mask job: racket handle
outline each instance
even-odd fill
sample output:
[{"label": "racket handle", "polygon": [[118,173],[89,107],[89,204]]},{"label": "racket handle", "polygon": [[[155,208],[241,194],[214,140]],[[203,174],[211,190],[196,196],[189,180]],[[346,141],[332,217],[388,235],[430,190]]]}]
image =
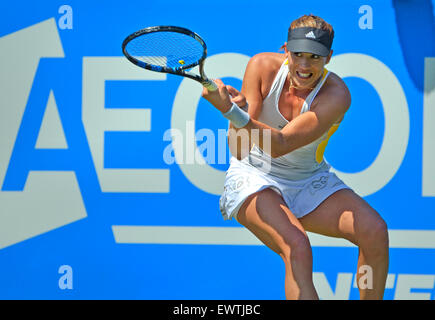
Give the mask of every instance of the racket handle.
[{"label": "racket handle", "polygon": [[202,85],[210,91],[215,91],[219,88],[218,87],[214,81],[212,80],[207,80],[203,82]]}]

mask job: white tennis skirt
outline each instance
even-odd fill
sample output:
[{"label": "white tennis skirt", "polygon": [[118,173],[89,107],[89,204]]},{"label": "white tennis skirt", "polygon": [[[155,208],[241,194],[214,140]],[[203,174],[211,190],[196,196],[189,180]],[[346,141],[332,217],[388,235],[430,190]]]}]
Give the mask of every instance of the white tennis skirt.
[{"label": "white tennis skirt", "polygon": [[286,204],[291,211],[297,218],[301,218],[311,212],[323,202],[328,197],[335,192],[342,189],[351,189],[333,173],[329,171],[320,172],[306,179],[294,181],[284,179],[264,173],[254,167],[250,167],[236,160],[231,162],[231,165],[227,172],[224,187],[224,191],[220,198],[219,205],[224,219],[227,220],[234,218],[237,220],[237,215],[240,208],[246,199],[251,195],[267,188],[271,188],[282,196]]}]

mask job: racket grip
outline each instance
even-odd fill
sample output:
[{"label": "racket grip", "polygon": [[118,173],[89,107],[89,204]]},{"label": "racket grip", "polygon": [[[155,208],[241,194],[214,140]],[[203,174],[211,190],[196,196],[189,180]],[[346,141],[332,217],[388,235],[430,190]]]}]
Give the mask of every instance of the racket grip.
[{"label": "racket grip", "polygon": [[215,91],[219,88],[218,87],[214,81],[212,80],[207,80],[202,83],[202,84],[204,87],[210,91]]}]

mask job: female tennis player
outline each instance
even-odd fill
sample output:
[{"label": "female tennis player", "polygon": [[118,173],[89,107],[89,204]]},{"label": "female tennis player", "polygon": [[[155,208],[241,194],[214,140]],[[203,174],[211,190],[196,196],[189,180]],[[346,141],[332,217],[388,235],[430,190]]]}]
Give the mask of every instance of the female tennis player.
[{"label": "female tennis player", "polygon": [[[234,218],[283,259],[285,266],[285,293],[287,299],[319,299],[312,278],[312,251],[306,231],[349,240],[359,247],[357,278],[361,299],[382,299],[388,270],[388,251],[389,243],[386,223],[370,205],[347,186],[332,172],[323,155],[328,140],[338,127],[351,103],[350,94],[342,78],[324,68],[332,56],[333,27],[321,18],[313,15],[305,15],[292,22],[288,32],[288,40],[284,46],[285,53],[260,53],[250,59],[245,72],[241,92],[217,79],[218,90],[211,92],[204,88],[202,95],[230,121],[229,144],[232,155],[225,182],[224,191],[220,199],[220,208],[225,219]],[[369,266],[374,278],[361,284],[361,266]],[[243,144],[244,133],[250,142]],[[242,109],[247,105],[247,113]]]}]

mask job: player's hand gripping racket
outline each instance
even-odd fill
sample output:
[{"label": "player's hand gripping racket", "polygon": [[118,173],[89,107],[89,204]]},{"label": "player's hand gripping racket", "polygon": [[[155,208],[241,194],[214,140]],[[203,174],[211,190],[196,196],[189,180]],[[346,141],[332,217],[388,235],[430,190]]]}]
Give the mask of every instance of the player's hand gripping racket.
[{"label": "player's hand gripping racket", "polygon": [[[140,30],[130,35],[123,41],[122,48],[124,54],[131,62],[140,67],[153,71],[174,74],[190,78],[199,82],[210,91],[217,91],[217,85],[205,76],[203,65],[207,55],[207,48],[205,43],[201,37],[195,33],[185,28],[170,26],[156,26]],[[199,65],[199,75],[187,70]]]}]

